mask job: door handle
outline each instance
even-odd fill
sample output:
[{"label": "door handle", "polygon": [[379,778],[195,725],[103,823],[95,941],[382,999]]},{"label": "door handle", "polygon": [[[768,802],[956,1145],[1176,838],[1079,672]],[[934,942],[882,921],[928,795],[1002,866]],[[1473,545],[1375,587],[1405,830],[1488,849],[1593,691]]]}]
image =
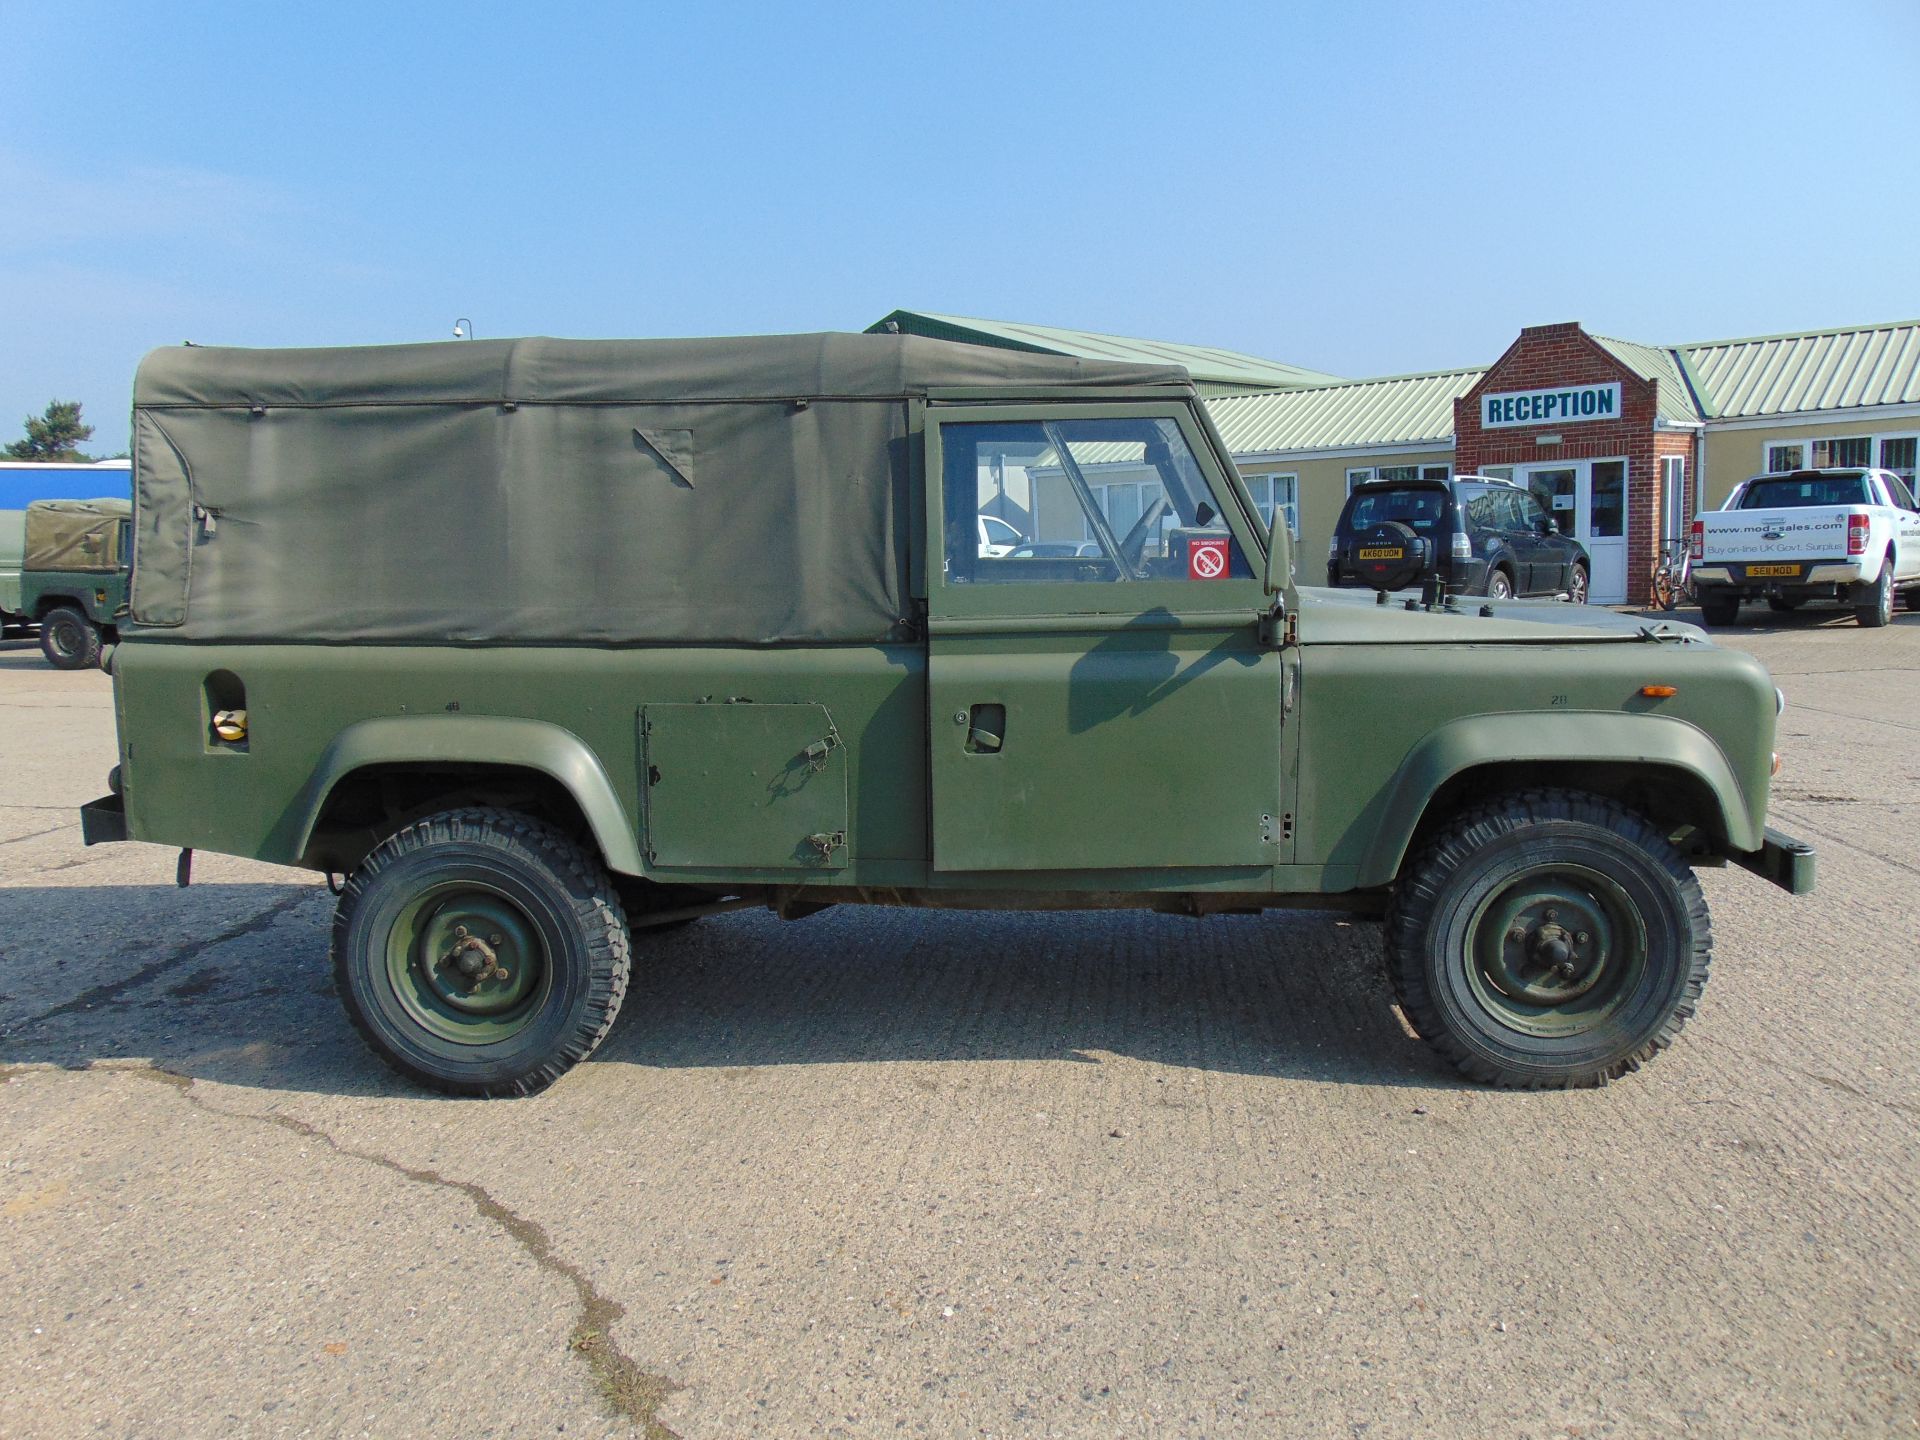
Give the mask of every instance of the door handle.
[{"label": "door handle", "polygon": [[1002,750],[1006,731],[1006,713],[1004,704],[973,704],[968,714],[968,724],[964,748],[968,753],[985,754],[997,754]]}]

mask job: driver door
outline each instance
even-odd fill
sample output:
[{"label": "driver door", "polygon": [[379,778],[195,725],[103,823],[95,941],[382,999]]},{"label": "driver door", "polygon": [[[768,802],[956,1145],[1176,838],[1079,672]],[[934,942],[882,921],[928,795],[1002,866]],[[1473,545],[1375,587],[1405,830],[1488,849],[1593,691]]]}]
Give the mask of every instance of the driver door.
[{"label": "driver door", "polygon": [[[1183,404],[1127,405],[1061,401],[1050,405],[929,404],[926,413],[930,743],[933,868],[941,881],[980,872],[1047,872],[1065,884],[1096,884],[1099,871],[1178,871],[1173,883],[1261,886],[1291,840],[1281,783],[1281,653],[1261,641],[1259,620],[1267,602],[1253,568],[1255,520]],[[977,516],[986,509],[1019,516],[1032,544],[998,557],[976,542]]]}]

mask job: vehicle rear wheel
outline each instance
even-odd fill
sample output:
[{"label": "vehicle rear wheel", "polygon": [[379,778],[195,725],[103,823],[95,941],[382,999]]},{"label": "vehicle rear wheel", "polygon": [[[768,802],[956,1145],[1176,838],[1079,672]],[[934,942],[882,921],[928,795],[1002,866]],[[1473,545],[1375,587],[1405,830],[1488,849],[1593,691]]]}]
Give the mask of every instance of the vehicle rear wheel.
[{"label": "vehicle rear wheel", "polygon": [[50,611],[42,618],[40,640],[43,655],[56,669],[69,670],[90,668],[98,664],[101,652],[101,638],[98,631],[84,613],[72,606],[61,606]]},{"label": "vehicle rear wheel", "polygon": [[1504,600],[1513,598],[1514,590],[1512,580],[1504,570],[1496,569],[1489,572],[1487,594],[1490,599]]},{"label": "vehicle rear wheel", "polygon": [[1862,628],[1880,628],[1890,623],[1892,618],[1894,593],[1893,578],[1893,560],[1890,554],[1883,564],[1881,572],[1868,594],[1866,602],[1855,606],[1857,622]]},{"label": "vehicle rear wheel", "polygon": [[1548,790],[1513,794],[1462,815],[1434,837],[1404,869],[1385,920],[1389,976],[1400,1006],[1413,1028],[1464,1074],[1500,1087],[1573,1088],[1599,1086],[1644,1062],[1671,1042],[1696,1008],[1708,975],[1712,935],[1706,905],[1694,875],[1658,828],[1613,801],[1577,792]]},{"label": "vehicle rear wheel", "polygon": [[1906,609],[1911,612],[1920,611],[1920,587],[1914,587],[1905,591],[1903,597]]},{"label": "vehicle rear wheel", "polygon": [[1727,627],[1736,623],[1740,604],[1739,596],[1731,594],[1723,594],[1709,591],[1700,593],[1699,601],[1705,625],[1716,627]]},{"label": "vehicle rear wheel", "polygon": [[332,947],[335,975],[350,1019],[373,1050],[402,1074],[446,1093],[487,1096],[527,1095],[542,1089],[597,1048],[611,1027],[626,992],[630,965],[629,931],[615,889],[597,859],[551,825],[511,811],[469,808],[431,816],[401,830],[376,847],[347,882],[335,913]]},{"label": "vehicle rear wheel", "polygon": [[1767,602],[1769,609],[1777,613],[1791,613],[1798,610],[1803,602],[1800,598],[1768,597]]},{"label": "vehicle rear wheel", "polygon": [[1569,577],[1568,600],[1574,604],[1586,604],[1588,599],[1589,579],[1587,567],[1576,563],[1570,570]]}]

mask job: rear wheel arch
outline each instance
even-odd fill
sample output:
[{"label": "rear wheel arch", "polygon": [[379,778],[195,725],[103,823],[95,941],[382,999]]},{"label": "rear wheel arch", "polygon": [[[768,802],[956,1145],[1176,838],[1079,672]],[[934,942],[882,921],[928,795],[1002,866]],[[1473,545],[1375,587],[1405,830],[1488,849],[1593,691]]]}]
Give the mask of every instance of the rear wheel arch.
[{"label": "rear wheel arch", "polygon": [[588,845],[615,874],[644,874],[635,827],[597,756],[577,735],[551,723],[507,717],[425,716],[377,718],[348,727],[328,746],[288,816],[287,851],[312,868],[346,872],[390,834],[425,815],[463,806],[488,805],[515,811],[553,825]]}]

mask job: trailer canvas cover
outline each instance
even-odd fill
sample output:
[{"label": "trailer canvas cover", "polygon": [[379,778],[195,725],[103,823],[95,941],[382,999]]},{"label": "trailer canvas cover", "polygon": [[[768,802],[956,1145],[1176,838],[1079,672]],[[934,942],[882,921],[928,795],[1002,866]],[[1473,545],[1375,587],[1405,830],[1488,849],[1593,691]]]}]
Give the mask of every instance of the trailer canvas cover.
[{"label": "trailer canvas cover", "polygon": [[133,619],[148,638],[397,643],[877,642],[903,634],[910,535],[908,401],[935,386],[1187,385],[1185,370],[1041,355],[905,336],[824,334],[726,339],[631,341],[514,340],[312,350],[165,348],[146,357],[135,382]]}]

